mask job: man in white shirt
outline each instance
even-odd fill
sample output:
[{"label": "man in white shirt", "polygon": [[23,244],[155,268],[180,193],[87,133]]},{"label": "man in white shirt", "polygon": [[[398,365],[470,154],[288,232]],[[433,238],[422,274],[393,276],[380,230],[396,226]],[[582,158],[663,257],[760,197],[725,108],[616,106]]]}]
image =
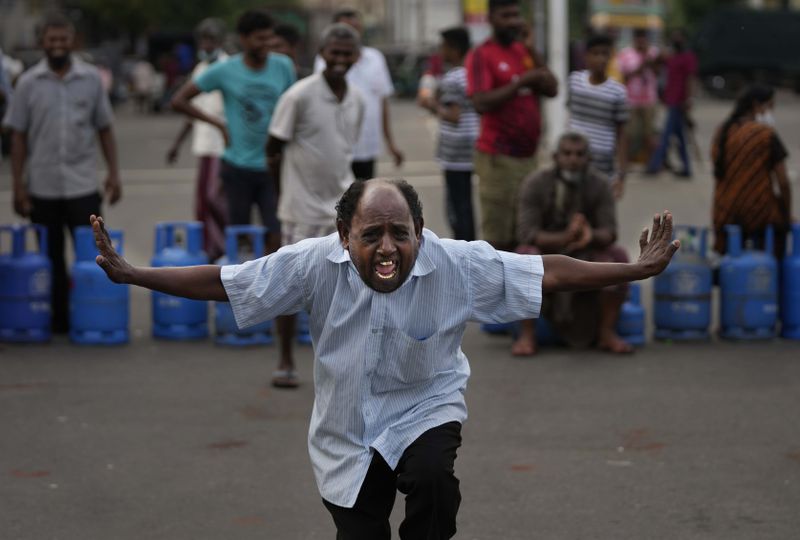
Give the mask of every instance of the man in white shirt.
[{"label": "man in white shirt", "polygon": [[[282,245],[294,244],[304,239],[326,236],[335,232],[336,203],[355,178],[350,168],[355,144],[358,138],[364,116],[365,104],[360,92],[347,82],[346,75],[358,58],[360,42],[359,34],[351,27],[342,23],[334,23],[324,31],[319,52],[326,64],[325,70],[307,77],[293,85],[279,100],[270,125],[267,147],[267,157],[270,170],[279,171],[280,194],[278,212],[281,223]],[[273,377],[273,385],[280,387],[296,387],[297,383],[292,355],[292,343],[294,316],[288,316],[282,321],[281,354],[278,367]]]},{"label": "man in white shirt", "polygon": [[[358,60],[347,73],[347,81],[361,92],[366,104],[364,122],[359,139],[354,150],[352,169],[357,180],[367,180],[375,176],[375,162],[381,151],[381,139],[385,140],[388,151],[392,155],[395,165],[399,167],[404,162],[404,156],[395,144],[391,130],[389,100],[394,91],[385,58],[381,52],[371,47],[362,46]],[[348,24],[363,36],[363,26],[358,11],[348,9],[336,12],[332,22]],[[326,68],[324,60],[318,55],[315,60],[314,71],[319,72]]]}]

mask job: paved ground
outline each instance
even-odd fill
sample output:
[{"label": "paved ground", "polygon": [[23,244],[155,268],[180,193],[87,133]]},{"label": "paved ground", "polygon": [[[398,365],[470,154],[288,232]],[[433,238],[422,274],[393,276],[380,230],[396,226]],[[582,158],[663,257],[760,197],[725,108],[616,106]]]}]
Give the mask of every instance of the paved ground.
[{"label": "paved ground", "polygon": [[[800,344],[779,341],[757,344],[651,344],[628,359],[551,348],[530,361],[510,358],[507,337],[487,337],[471,326],[463,345],[474,369],[467,395],[471,415],[457,463],[463,495],[458,538],[635,539],[789,539],[800,529],[800,421]],[[60,338],[45,346],[0,346],[0,539],[298,539],[333,538],[334,529],[316,491],[306,450],[306,430],[312,402],[310,349],[300,349],[298,361],[304,385],[296,392],[278,392],[264,385],[275,362],[275,348],[229,350],[202,343],[176,344],[150,340],[149,294],[132,290],[132,344],[119,348],[78,348]],[[164,167],[163,151],[180,124],[175,116],[140,118],[120,110],[117,128],[125,186],[124,202],[106,212],[109,223],[125,230],[129,258],[144,265],[151,257],[154,222],[190,217],[193,172],[188,154],[173,168]],[[712,181],[705,164],[692,181],[633,177],[619,209],[623,243],[632,249],[639,231],[653,211],[670,208],[679,222],[701,224],[708,222]],[[421,190],[428,226],[445,235],[441,182],[432,158],[431,124],[409,103],[394,107],[395,129],[410,162],[400,172]],[[794,161],[800,149],[800,100],[788,94],[780,98],[776,117]],[[729,110],[730,102],[700,101],[697,114],[703,156],[712,129]],[[11,221],[8,167],[0,167],[0,222]],[[402,498],[397,501],[394,523],[402,518]]]}]

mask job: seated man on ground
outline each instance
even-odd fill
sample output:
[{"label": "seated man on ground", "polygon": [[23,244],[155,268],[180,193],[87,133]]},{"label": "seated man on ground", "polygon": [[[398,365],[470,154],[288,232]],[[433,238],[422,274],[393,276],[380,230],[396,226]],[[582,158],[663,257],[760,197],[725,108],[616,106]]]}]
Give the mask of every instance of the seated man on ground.
[{"label": "seated man on ground", "polygon": [[[520,244],[519,252],[530,254],[562,254],[591,262],[628,262],[628,257],[624,250],[615,244],[617,233],[614,197],[605,176],[589,166],[589,143],[581,133],[569,132],[561,136],[554,156],[555,166],[530,175],[522,184],[518,201],[518,236]],[[597,291],[545,293],[542,308],[542,316],[550,321],[559,337],[571,347],[585,347],[593,344],[601,349],[616,353],[630,353],[634,349],[617,335],[615,326],[628,289],[623,285]],[[537,350],[535,320],[526,320],[521,322],[521,333],[512,346],[512,354],[519,356],[532,356]]]}]

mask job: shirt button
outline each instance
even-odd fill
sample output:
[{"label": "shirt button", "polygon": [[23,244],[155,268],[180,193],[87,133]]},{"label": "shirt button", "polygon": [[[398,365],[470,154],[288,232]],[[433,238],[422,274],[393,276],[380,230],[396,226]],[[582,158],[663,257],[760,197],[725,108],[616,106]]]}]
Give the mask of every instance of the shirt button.
[{"label": "shirt button", "polygon": [[375,334],[380,333],[380,329],[376,328],[371,329],[371,331],[374,335]]}]

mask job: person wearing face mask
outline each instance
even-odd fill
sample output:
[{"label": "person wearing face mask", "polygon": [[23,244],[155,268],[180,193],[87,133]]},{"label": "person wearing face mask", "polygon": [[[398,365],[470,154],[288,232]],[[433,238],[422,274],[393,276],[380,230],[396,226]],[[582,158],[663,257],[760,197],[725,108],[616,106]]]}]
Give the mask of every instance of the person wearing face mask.
[{"label": "person wearing face mask", "polygon": [[646,173],[651,174],[657,174],[665,164],[670,142],[673,137],[677,140],[679,153],[682,163],[682,169],[674,172],[680,177],[688,178],[692,175],[685,134],[691,103],[691,80],[696,75],[698,63],[695,54],[686,47],[686,37],[683,31],[675,30],[671,35],[672,47],[672,53],[665,59],[666,79],[663,100],[667,108],[667,114],[664,126],[661,133],[660,143],[649,161]]},{"label": "person wearing face mask", "polygon": [[[72,234],[75,227],[84,225],[88,215],[98,212],[104,195],[112,206],[121,198],[121,192],[116,147],[112,128],[113,116],[110,103],[97,69],[72,55],[75,31],[71,21],[59,13],[46,18],[40,29],[40,38],[45,58],[21,75],[3,125],[12,130],[11,160],[13,183],[13,208],[16,213],[46,227],[48,234],[48,251],[53,271],[52,302],[52,331],[65,334],[69,328],[68,292],[69,282],[64,253],[65,245],[64,228]],[[98,138],[108,171],[104,186],[104,194],[99,191],[96,152]]]},{"label": "person wearing face mask", "polygon": [[[555,165],[532,175],[525,179],[521,187],[518,202],[518,220],[517,229],[520,246],[516,252],[526,254],[561,254],[588,261],[599,262],[628,262],[628,257],[624,249],[616,245],[617,229],[614,197],[607,176],[590,165],[590,147],[588,139],[581,132],[566,132],[560,137],[554,157]],[[550,321],[559,337],[571,347],[584,347],[594,344],[597,348],[614,353],[630,353],[634,349],[617,335],[615,326],[628,289],[623,285],[597,291],[583,292],[555,292],[544,295],[541,315]],[[523,320],[520,324],[520,334],[513,344],[511,351],[514,356],[533,356],[537,351],[535,320]]]},{"label": "person wearing face mask", "polygon": [[712,214],[715,233],[715,251],[723,255],[727,250],[727,240],[724,227],[729,224],[740,225],[745,236],[754,236],[757,248],[762,244],[765,228],[771,224],[776,232],[775,255],[781,259],[785,252],[786,235],[791,223],[791,192],[786,166],[787,151],[774,128],[773,110],[775,105],[773,88],[760,84],[753,84],[738,97],[733,110],[717,131],[712,142],[712,160],[714,167],[715,185]]},{"label": "person wearing face mask", "polygon": [[[167,153],[167,163],[174,164],[178,158],[181,145],[192,132],[192,152],[198,159],[197,180],[194,205],[195,219],[203,223],[204,242],[205,250],[211,260],[215,260],[224,254],[224,231],[227,221],[227,212],[226,201],[219,176],[220,166],[220,159],[225,149],[225,144],[221,133],[215,126],[197,119],[186,119],[181,130]],[[195,31],[198,49],[198,61],[190,78],[195,79],[214,63],[226,60],[228,56],[221,47],[225,32],[224,23],[218,19],[209,18],[200,22]],[[223,98],[220,90],[196,95],[191,101],[194,106],[221,122],[225,122]]]}]

